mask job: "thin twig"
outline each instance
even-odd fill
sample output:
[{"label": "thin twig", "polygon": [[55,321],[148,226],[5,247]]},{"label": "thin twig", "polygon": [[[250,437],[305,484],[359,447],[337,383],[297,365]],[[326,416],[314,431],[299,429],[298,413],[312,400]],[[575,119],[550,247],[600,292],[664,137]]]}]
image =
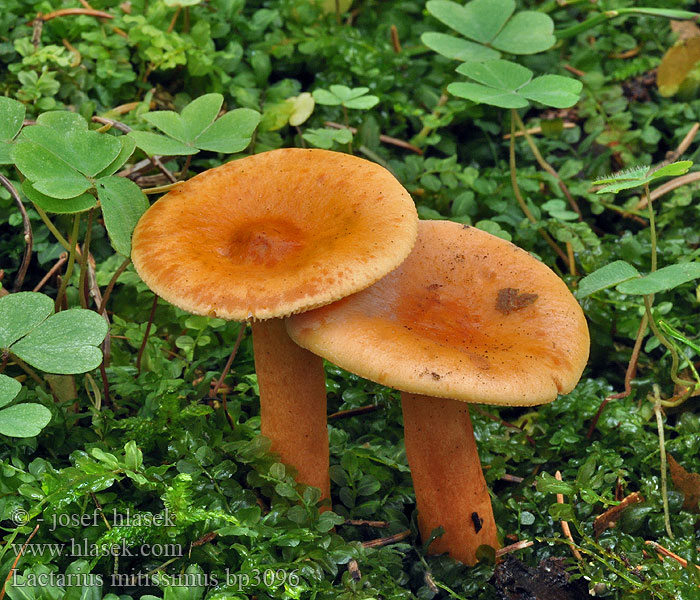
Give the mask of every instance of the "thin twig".
[{"label": "thin twig", "polygon": [[[656,188],[650,195],[651,200],[654,201],[666,194],[680,187],[700,180],[700,171],[696,171],[670,180]],[[647,207],[648,200],[645,195],[634,208],[637,210],[641,210]]]},{"label": "thin twig", "polygon": [[667,486],[667,468],[663,421],[658,384],[654,384],[653,387],[655,400],[654,405],[654,410],[656,418],[659,441],[660,457],[660,464],[661,486],[662,500],[664,512],[664,521],[666,532],[670,539],[675,539],[671,528],[668,499]]},{"label": "thin twig", "polygon": [[617,399],[623,399],[630,395],[632,390],[631,385],[631,380],[635,377],[639,355],[648,324],[648,316],[645,312],[640,323],[632,353],[626,371],[624,384],[625,388],[623,392],[608,396],[604,399],[592,421],[587,434],[587,439],[591,439],[600,417],[604,409],[610,400]]},{"label": "thin twig", "polygon": [[137,371],[136,375],[137,379],[141,372],[141,364],[143,353],[147,344],[151,328],[154,318],[158,300],[158,295],[154,293],[153,303],[150,312],[144,336],[137,355],[136,366]]},{"label": "thin twig", "polygon": [[[382,142],[406,149],[418,154],[422,155],[424,151],[410,143],[400,139],[382,134],[380,134],[379,139]],[[329,127],[337,129],[348,129],[353,135],[357,133],[357,128],[335,122],[327,121],[324,124]]]},{"label": "thin twig", "polygon": [[390,32],[392,45],[395,53],[398,54],[402,52],[402,48],[400,42],[398,31],[397,27],[393,23],[390,28]]},{"label": "thin twig", "polygon": [[0,184],[9,192],[16,204],[21,214],[23,223],[25,247],[23,258],[14,282],[13,288],[13,292],[19,291],[24,281],[28,269],[32,254],[33,244],[33,236],[31,224],[27,213],[23,203],[15,187],[4,175],[0,174]]},{"label": "thin twig", "polygon": [[407,538],[411,535],[411,530],[406,530],[390,536],[376,539],[361,543],[364,548],[374,548],[381,547],[401,541]]},{"label": "thin twig", "polygon": [[34,292],[38,292],[47,282],[62,266],[67,260],[68,255],[65,251],[59,255],[58,259],[52,267],[44,276],[40,281],[33,289]]},{"label": "thin twig", "polygon": [[683,155],[692,143],[700,128],[700,122],[693,123],[693,125],[675,150],[669,154],[660,166],[674,162]]},{"label": "thin twig", "polygon": [[363,526],[367,526],[379,528],[385,528],[389,527],[390,523],[386,521],[376,521],[357,519],[353,519],[347,520],[342,525]]},{"label": "thin twig", "polygon": [[496,558],[499,558],[504,555],[512,552],[530,547],[534,545],[534,542],[529,540],[522,540],[507,546],[501,548],[496,550]]},{"label": "thin twig", "polygon": [[544,158],[541,154],[533,138],[529,134],[522,120],[516,111],[512,111],[520,130],[523,134],[531,150],[533,155],[540,166],[544,170],[557,180],[558,185],[566,197],[571,207],[577,214],[580,220],[582,220],[582,214],[580,208],[571,194],[568,188],[561,178],[558,173]]},{"label": "thin twig", "polygon": [[[514,137],[511,137],[510,144],[509,160],[511,183],[514,194],[519,205],[526,218],[535,226],[537,221],[529,209],[520,191],[517,179],[517,175],[515,155],[515,148]],[[569,270],[570,268],[569,262],[567,256],[546,231],[541,228],[537,228],[538,232],[552,249],[553,249],[562,260]],[[511,134],[515,133],[515,119],[511,117]],[[516,112],[512,109],[512,113]]]},{"label": "thin twig", "polygon": [[13,563],[7,576],[4,584],[0,593],[0,600],[1,600],[5,597],[7,583],[11,580],[16,567],[21,557],[28,546],[28,545],[37,532],[41,524],[37,524],[32,532],[19,551]]},{"label": "thin twig", "polygon": [[230,370],[245,333],[247,326],[246,322],[240,325],[239,331],[234,346],[220,377],[212,390],[211,395],[216,398],[219,389],[222,385],[225,378]]},{"label": "thin twig", "polygon": [[[649,540],[644,543],[651,546],[658,552],[658,553],[662,555],[672,559],[676,561],[680,564],[685,568],[687,568],[689,562],[678,555],[672,552],[654,541]],[[700,565],[693,565],[699,570],[700,570]]]},{"label": "thin twig", "polygon": [[102,301],[98,309],[97,313],[104,313],[107,302],[116,283],[119,277],[126,269],[131,262],[131,258],[126,258],[120,265],[114,274],[109,283],[103,295]]},{"label": "thin twig", "polygon": [[44,14],[39,13],[35,19],[45,23],[50,20],[58,17],[76,15],[84,15],[107,19],[113,19],[114,16],[106,12],[93,9],[79,8],[70,8],[66,9],[60,9]]},{"label": "thin twig", "polygon": [[[582,561],[582,557],[576,546],[570,530],[568,522],[564,520],[560,520],[561,527],[565,537],[570,541],[570,546],[572,553],[576,559],[580,562]],[[563,494],[560,493],[556,494],[558,504],[564,504],[564,499]],[[555,473],[555,477],[558,481],[562,481],[561,473],[557,470]]]},{"label": "thin twig", "polygon": [[[542,133],[542,127],[540,126],[530,127],[526,130],[528,134],[538,134]],[[566,129],[575,128],[577,123],[567,122],[563,122],[563,128]],[[517,137],[521,137],[525,135],[525,131],[516,131],[514,135]],[[509,140],[512,134],[508,133],[503,135],[503,140]]]},{"label": "thin twig", "polygon": [[362,406],[333,413],[327,416],[328,420],[347,418],[359,415],[373,412],[379,409],[379,405],[374,404],[372,405]]},{"label": "thin twig", "polygon": [[[129,133],[132,129],[128,125],[116,120],[103,117],[93,116],[92,120],[99,123],[109,125],[125,133]],[[148,158],[150,162],[164,174],[173,184],[179,180],[164,166],[158,156],[149,156]]]}]

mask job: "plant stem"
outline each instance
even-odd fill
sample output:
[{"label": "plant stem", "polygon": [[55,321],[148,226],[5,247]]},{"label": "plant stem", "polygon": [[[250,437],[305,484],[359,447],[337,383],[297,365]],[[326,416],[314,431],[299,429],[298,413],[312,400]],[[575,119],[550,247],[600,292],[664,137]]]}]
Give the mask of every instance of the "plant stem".
[{"label": "plant stem", "polygon": [[36,372],[23,361],[19,358],[16,355],[12,354],[12,358],[15,363],[40,386],[45,389],[46,387],[44,381],[38,376]]},{"label": "plant stem", "polygon": [[[536,225],[537,221],[529,209],[520,191],[517,180],[517,175],[515,153],[515,122],[517,115],[514,109],[512,109],[511,128],[511,135],[509,149],[509,160],[511,183],[517,201],[522,211],[530,222]],[[568,257],[547,232],[540,228],[536,229],[552,249],[557,253],[569,270],[571,269]]]},{"label": "plant stem", "polygon": [[136,362],[136,366],[137,372],[136,377],[138,378],[141,372],[141,366],[142,356],[145,349],[147,343],[154,318],[158,299],[158,295],[154,294],[153,304],[152,305],[142,343],[139,349]]},{"label": "plant stem", "polygon": [[107,287],[103,296],[102,301],[97,312],[101,314],[105,311],[105,307],[118,278],[126,269],[131,262],[131,258],[126,258],[120,265],[114,274],[109,283]]},{"label": "plant stem", "polygon": [[516,118],[516,122],[521,132],[525,138],[536,160],[543,170],[544,170],[557,180],[559,186],[566,197],[571,207],[577,214],[580,220],[582,220],[582,214],[580,209],[574,198],[556,170],[543,158],[532,136],[531,136],[517,112],[513,110],[514,117]]},{"label": "plant stem", "polygon": [[647,200],[651,243],[651,273],[657,270],[657,237],[655,223],[655,217],[650,194],[648,183],[644,183],[644,187],[645,195]]},{"label": "plant stem", "polygon": [[91,233],[94,216],[94,209],[89,210],[87,228],[83,245],[80,266],[80,272],[78,289],[81,306],[83,308],[87,308],[88,302],[87,294],[85,291],[85,281],[87,272],[89,252],[91,237]]},{"label": "plant stem", "polygon": [[666,460],[665,443],[663,422],[658,384],[654,384],[654,410],[656,417],[658,435],[659,439],[661,478],[661,488],[664,513],[664,521],[667,534],[671,539],[675,538],[671,529],[668,500],[666,469],[667,471]]},{"label": "plant stem", "polygon": [[71,246],[68,242],[60,233],[50,220],[48,216],[44,210],[40,207],[38,205],[34,204],[35,209],[44,223],[54,236],[59,243],[63,246],[65,250],[70,251]]},{"label": "plant stem", "polygon": [[60,309],[67,286],[72,275],[75,259],[76,251],[80,220],[81,216],[80,213],[76,213],[71,234],[71,244],[69,250],[68,264],[58,292],[55,304],[55,309],[57,313]]},{"label": "plant stem", "polygon": [[216,397],[219,389],[223,383],[224,380],[230,370],[241,343],[247,327],[247,323],[242,323],[235,341],[234,346],[220,377],[217,381],[211,392],[211,396]]}]

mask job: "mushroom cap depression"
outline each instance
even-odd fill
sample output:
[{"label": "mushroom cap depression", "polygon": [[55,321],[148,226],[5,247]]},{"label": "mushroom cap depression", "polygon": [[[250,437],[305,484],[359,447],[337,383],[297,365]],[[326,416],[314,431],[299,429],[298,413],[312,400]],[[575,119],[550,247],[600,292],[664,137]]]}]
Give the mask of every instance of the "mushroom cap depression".
[{"label": "mushroom cap depression", "polygon": [[358,375],[405,392],[487,404],[532,405],[553,401],[559,393],[569,393],[579,380],[589,353],[589,333],[583,312],[563,281],[549,268],[517,246],[475,228],[447,221],[420,221],[417,245],[407,259],[395,270],[368,289],[327,306],[290,318],[286,326],[294,342]]},{"label": "mushroom cap depression", "polygon": [[416,237],[417,215],[411,196],[387,170],[374,163],[343,153],[295,148],[275,150],[237,160],[199,174],[163,196],[142,216],[133,234],[132,259],[141,278],[159,296],[188,312],[234,320],[279,318],[322,305],[365,288],[399,265],[411,251]]}]

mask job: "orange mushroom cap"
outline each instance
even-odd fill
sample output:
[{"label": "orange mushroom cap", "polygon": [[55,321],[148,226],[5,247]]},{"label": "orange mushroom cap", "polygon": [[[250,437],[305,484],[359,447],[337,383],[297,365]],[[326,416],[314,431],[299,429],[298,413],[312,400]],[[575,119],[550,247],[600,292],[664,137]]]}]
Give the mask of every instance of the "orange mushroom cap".
[{"label": "orange mushroom cap", "polygon": [[280,149],[236,160],[199,174],[163,196],[142,216],[133,234],[132,258],[138,273],[148,286],[167,301],[191,313],[239,320],[281,317],[323,305],[367,287],[401,263],[411,250],[417,232],[417,215],[411,196],[384,167],[347,154],[320,150]]},{"label": "orange mushroom cap", "polygon": [[368,289],[329,305],[288,319],[287,329],[294,342],[360,376],[406,392],[480,403],[511,405],[533,405],[554,401],[558,393],[570,392],[579,380],[589,354],[589,333],[583,312],[563,281],[545,265],[511,243],[477,229],[446,221],[421,221],[415,249],[399,267]]}]

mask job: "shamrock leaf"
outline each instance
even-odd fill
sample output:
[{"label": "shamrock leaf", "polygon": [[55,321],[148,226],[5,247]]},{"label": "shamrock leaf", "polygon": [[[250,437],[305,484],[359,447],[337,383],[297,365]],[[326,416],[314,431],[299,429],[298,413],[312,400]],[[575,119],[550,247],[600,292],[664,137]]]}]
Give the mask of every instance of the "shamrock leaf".
[{"label": "shamrock leaf", "polygon": [[73,309],[53,314],[53,301],[43,294],[32,292],[12,293],[0,299],[0,348],[11,353],[31,365],[45,372],[63,374],[72,374],[85,372],[96,368],[102,361],[102,352],[97,346],[104,340],[107,333],[107,325],[104,319],[94,311],[79,309]]},{"label": "shamrock leaf", "polygon": [[335,143],[342,144],[347,144],[352,141],[353,135],[351,131],[347,129],[339,129],[322,128],[318,129],[309,129],[304,132],[303,137],[306,141],[319,148],[326,149],[330,149]]},{"label": "shamrock leaf", "polygon": [[217,119],[223,103],[223,95],[216,93],[211,93],[199,97],[186,106],[180,114],[173,111],[156,111],[143,115],[145,119],[166,135],[149,132],[133,131],[128,134],[140,149],[151,155],[192,155],[201,150],[225,153],[233,153],[242,151],[247,147],[260,120],[260,114],[252,109],[241,108],[230,111]]},{"label": "shamrock leaf", "polygon": [[351,88],[344,85],[331,85],[329,90],[321,89],[313,91],[313,98],[318,104],[334,106],[341,105],[349,109],[368,109],[373,107],[379,102],[379,98],[373,95],[368,95],[369,88],[365,87]]},{"label": "shamrock leaf", "polygon": [[[36,436],[49,422],[51,418],[51,412],[45,407],[39,404],[31,403],[24,403],[0,410],[0,434],[12,437],[24,438]],[[18,395],[22,387],[16,380],[0,373],[0,407],[6,406]]]},{"label": "shamrock leaf", "polygon": [[22,127],[23,122],[26,110],[23,104],[13,99],[4,96],[0,96],[0,164],[12,164],[10,153],[12,141],[17,135]]}]

